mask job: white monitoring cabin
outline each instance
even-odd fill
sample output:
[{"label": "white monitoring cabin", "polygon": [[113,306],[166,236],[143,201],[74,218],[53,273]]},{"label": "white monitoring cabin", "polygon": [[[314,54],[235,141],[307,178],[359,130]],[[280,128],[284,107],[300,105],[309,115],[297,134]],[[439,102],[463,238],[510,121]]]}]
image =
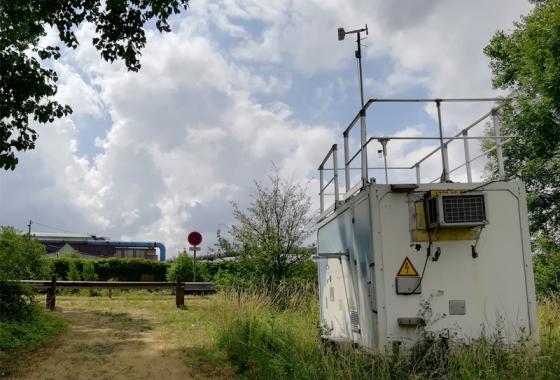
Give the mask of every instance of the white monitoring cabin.
[{"label": "white monitoring cabin", "polygon": [[[319,167],[321,212],[317,226],[321,323],[325,340],[354,343],[371,350],[392,350],[395,345],[410,348],[423,331],[435,337],[448,337],[466,341],[484,336],[499,336],[508,344],[528,337],[538,344],[538,327],[524,184],[519,180],[504,181],[502,146],[513,138],[500,135],[495,108],[455,136],[444,138],[439,115],[439,137],[409,137],[415,140],[437,140],[441,145],[427,156],[441,153],[442,175],[435,182],[421,183],[420,168],[426,157],[409,167],[387,167],[387,143],[394,139],[407,139],[407,137],[374,137],[366,139],[366,109],[377,102],[435,102],[440,116],[440,103],[464,101],[498,101],[498,99],[411,99],[387,100],[371,99],[344,132],[344,168],[338,169],[337,144],[333,146]],[[490,138],[483,136],[469,136],[469,130],[491,116],[495,126],[494,147],[498,163],[497,180],[486,183],[472,183],[471,162],[487,153],[470,158],[468,141]],[[449,175],[457,169],[448,170],[447,144],[455,140],[464,141],[465,157],[466,182],[452,182]],[[370,169],[383,169],[386,181],[391,169],[410,169],[416,172],[416,184],[379,184],[368,177]],[[372,141],[379,141],[385,164],[382,168],[367,167],[367,146]],[[350,158],[348,133],[359,119],[361,128],[361,148]],[[360,182],[351,189],[350,163],[361,155]],[[335,202],[325,210],[325,197],[329,188]],[[345,192],[340,191],[338,178],[341,171],[345,176]],[[325,185],[325,173],[332,177]],[[332,157],[332,166],[326,166]]]}]

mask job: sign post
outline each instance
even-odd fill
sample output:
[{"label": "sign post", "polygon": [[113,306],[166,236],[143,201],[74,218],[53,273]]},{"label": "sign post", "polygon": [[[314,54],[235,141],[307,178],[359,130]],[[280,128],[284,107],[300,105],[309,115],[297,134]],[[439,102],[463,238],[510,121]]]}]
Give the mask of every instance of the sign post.
[{"label": "sign post", "polygon": [[201,244],[202,240],[202,236],[199,232],[196,231],[190,232],[187,238],[188,242],[191,246],[189,250],[193,251],[194,255],[193,260],[193,282],[196,282],[196,252],[201,250],[202,249],[198,246]]}]

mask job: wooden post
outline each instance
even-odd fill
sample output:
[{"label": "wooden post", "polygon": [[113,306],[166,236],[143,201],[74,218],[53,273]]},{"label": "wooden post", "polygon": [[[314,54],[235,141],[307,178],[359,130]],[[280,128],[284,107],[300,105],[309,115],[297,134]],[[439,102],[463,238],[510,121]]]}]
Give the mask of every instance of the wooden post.
[{"label": "wooden post", "polygon": [[183,308],[185,304],[185,291],[182,283],[178,278],[176,282],[176,306],[179,308]]},{"label": "wooden post", "polygon": [[51,284],[47,291],[46,306],[47,308],[51,310],[55,310],[56,302],[56,276],[52,274]]}]

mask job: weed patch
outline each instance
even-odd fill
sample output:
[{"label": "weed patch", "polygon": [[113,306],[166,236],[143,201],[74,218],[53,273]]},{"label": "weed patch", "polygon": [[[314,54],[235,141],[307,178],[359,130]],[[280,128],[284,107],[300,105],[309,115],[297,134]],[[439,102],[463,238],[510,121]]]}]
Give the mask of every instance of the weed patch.
[{"label": "weed patch", "polygon": [[12,357],[18,352],[25,349],[34,349],[38,347],[45,341],[62,330],[65,325],[64,320],[59,316],[49,312],[44,312],[36,305],[33,309],[28,319],[24,321],[0,321],[0,369],[5,368],[9,363]]}]

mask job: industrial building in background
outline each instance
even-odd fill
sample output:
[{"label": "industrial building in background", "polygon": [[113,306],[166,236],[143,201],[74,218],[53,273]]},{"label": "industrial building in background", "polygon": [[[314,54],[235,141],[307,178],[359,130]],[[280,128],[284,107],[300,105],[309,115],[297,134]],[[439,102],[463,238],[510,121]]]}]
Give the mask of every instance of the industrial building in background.
[{"label": "industrial building in background", "polygon": [[34,232],[32,235],[37,241],[44,245],[47,251],[47,255],[51,257],[64,256],[74,252],[85,258],[91,259],[106,258],[140,258],[150,260],[158,260],[158,255],[156,252],[156,247],[159,251],[159,261],[166,261],[166,248],[161,242],[116,241],[90,234],[61,233],[45,232]]}]

